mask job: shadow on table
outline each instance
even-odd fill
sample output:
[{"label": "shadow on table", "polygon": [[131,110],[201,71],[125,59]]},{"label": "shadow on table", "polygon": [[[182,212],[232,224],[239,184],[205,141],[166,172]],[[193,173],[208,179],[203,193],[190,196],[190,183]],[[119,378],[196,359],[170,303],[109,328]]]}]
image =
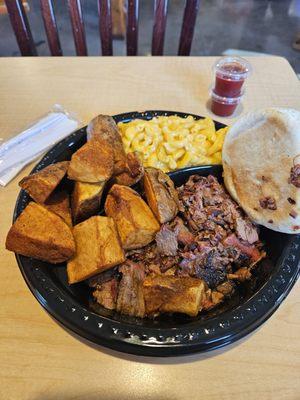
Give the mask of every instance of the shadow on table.
[{"label": "shadow on table", "polygon": [[74,338],[84,344],[94,349],[110,356],[129,361],[152,364],[165,365],[172,365],[188,363],[195,362],[212,358],[229,351],[250,339],[263,325],[259,327],[254,331],[243,338],[233,343],[219,349],[213,350],[203,353],[198,353],[187,355],[178,356],[162,357],[158,357],[142,356],[125,353],[121,352],[98,345],[83,338],[67,328],[59,322],[49,314],[48,314],[52,319]]}]

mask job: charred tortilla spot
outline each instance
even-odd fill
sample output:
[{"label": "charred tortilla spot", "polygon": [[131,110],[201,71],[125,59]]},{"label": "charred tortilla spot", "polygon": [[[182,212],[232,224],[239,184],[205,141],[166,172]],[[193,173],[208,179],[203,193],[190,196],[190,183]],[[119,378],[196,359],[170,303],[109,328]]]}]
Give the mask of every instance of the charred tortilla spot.
[{"label": "charred tortilla spot", "polygon": [[271,219],[267,221],[269,222],[267,223],[271,223],[275,222]]},{"label": "charred tortilla spot", "polygon": [[289,197],[288,199],[287,197],[287,199],[289,203],[294,205],[295,203],[296,205],[296,201],[293,199]]},{"label": "charred tortilla spot", "polygon": [[300,188],[300,164],[293,165],[295,166],[291,168],[290,173],[290,177],[288,181],[288,183],[293,184],[295,187]]},{"label": "charred tortilla spot", "polygon": [[276,210],[277,208],[276,201],[273,197],[269,196],[267,196],[259,200],[260,205],[263,209]]},{"label": "charred tortilla spot", "polygon": [[292,210],[289,214],[291,217],[295,219],[296,218],[298,214],[297,213],[295,210]]}]

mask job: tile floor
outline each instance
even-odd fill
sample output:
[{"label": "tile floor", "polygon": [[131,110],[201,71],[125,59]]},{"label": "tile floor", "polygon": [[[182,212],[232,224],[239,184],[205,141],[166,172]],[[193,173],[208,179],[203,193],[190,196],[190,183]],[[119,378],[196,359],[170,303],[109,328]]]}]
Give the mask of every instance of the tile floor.
[{"label": "tile floor", "polygon": [[[300,73],[300,52],[292,49],[291,45],[296,34],[300,32],[300,0],[201,0],[192,49],[192,55],[218,55],[229,48],[280,55],[287,58],[297,73]],[[169,0],[167,28],[165,43],[165,55],[176,55],[184,4],[185,0]],[[89,55],[100,55],[100,49],[96,0],[81,0],[87,38]],[[146,55],[150,53],[153,18],[153,0],[140,0],[139,43],[139,55]],[[68,12],[65,0],[53,0],[54,3],[64,56],[76,55]],[[49,52],[40,12],[39,0],[29,0],[31,9],[28,15],[33,35],[40,56],[48,56]],[[7,15],[0,15],[0,56],[16,56],[20,55]],[[114,41],[114,55],[125,55],[125,46],[124,41]]]}]

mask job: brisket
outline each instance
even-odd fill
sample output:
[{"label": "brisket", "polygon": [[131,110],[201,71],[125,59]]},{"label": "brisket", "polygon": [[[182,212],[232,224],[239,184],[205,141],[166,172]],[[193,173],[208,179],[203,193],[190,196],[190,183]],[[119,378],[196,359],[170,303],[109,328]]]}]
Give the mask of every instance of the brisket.
[{"label": "brisket", "polygon": [[93,296],[99,304],[108,309],[114,310],[116,307],[117,296],[118,290],[118,283],[116,279],[115,278],[110,280],[103,283],[99,284],[96,286],[96,290],[93,292]]},{"label": "brisket", "polygon": [[127,261],[119,267],[119,270],[122,274],[122,278],[119,284],[119,288],[116,308],[118,312],[128,315],[140,317],[143,317],[145,312],[144,298],[143,295],[143,283],[145,276],[144,269],[142,264],[136,264],[130,261]]},{"label": "brisket", "polygon": [[[161,225],[160,231],[156,234],[155,241],[141,249],[130,250],[126,252],[127,261],[119,267],[100,274],[94,278],[90,279],[90,285],[96,289],[93,295],[100,304],[124,314],[141,317],[146,316],[143,288],[145,279],[151,278],[151,282],[165,282],[165,276],[171,277],[176,283],[176,291],[180,286],[180,277],[183,281],[192,278],[202,279],[205,291],[199,310],[208,310],[218,305],[233,294],[237,285],[251,278],[251,271],[254,266],[265,254],[261,249],[262,245],[259,240],[257,227],[252,223],[235,202],[231,198],[215,177],[191,176],[187,183],[176,189],[178,193],[180,216],[176,216],[173,220]],[[151,286],[151,293],[164,293]],[[152,299],[163,305],[163,298]],[[269,198],[268,207],[272,206]]]},{"label": "brisket", "polygon": [[162,255],[171,256],[175,256],[177,253],[178,245],[177,238],[175,232],[170,229],[167,224],[163,224],[161,227],[160,231],[157,233],[155,238],[158,252]]}]

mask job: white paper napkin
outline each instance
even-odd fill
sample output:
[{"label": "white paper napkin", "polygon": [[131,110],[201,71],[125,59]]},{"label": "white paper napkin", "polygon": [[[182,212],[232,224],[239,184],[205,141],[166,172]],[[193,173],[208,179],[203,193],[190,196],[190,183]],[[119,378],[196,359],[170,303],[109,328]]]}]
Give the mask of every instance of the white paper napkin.
[{"label": "white paper napkin", "polygon": [[20,171],[23,168],[32,161],[40,156],[55,144],[76,130],[81,126],[81,122],[76,116],[71,114],[65,110],[59,105],[55,105],[49,113],[24,131],[5,142],[0,147],[0,185],[4,186],[14,178]]}]

